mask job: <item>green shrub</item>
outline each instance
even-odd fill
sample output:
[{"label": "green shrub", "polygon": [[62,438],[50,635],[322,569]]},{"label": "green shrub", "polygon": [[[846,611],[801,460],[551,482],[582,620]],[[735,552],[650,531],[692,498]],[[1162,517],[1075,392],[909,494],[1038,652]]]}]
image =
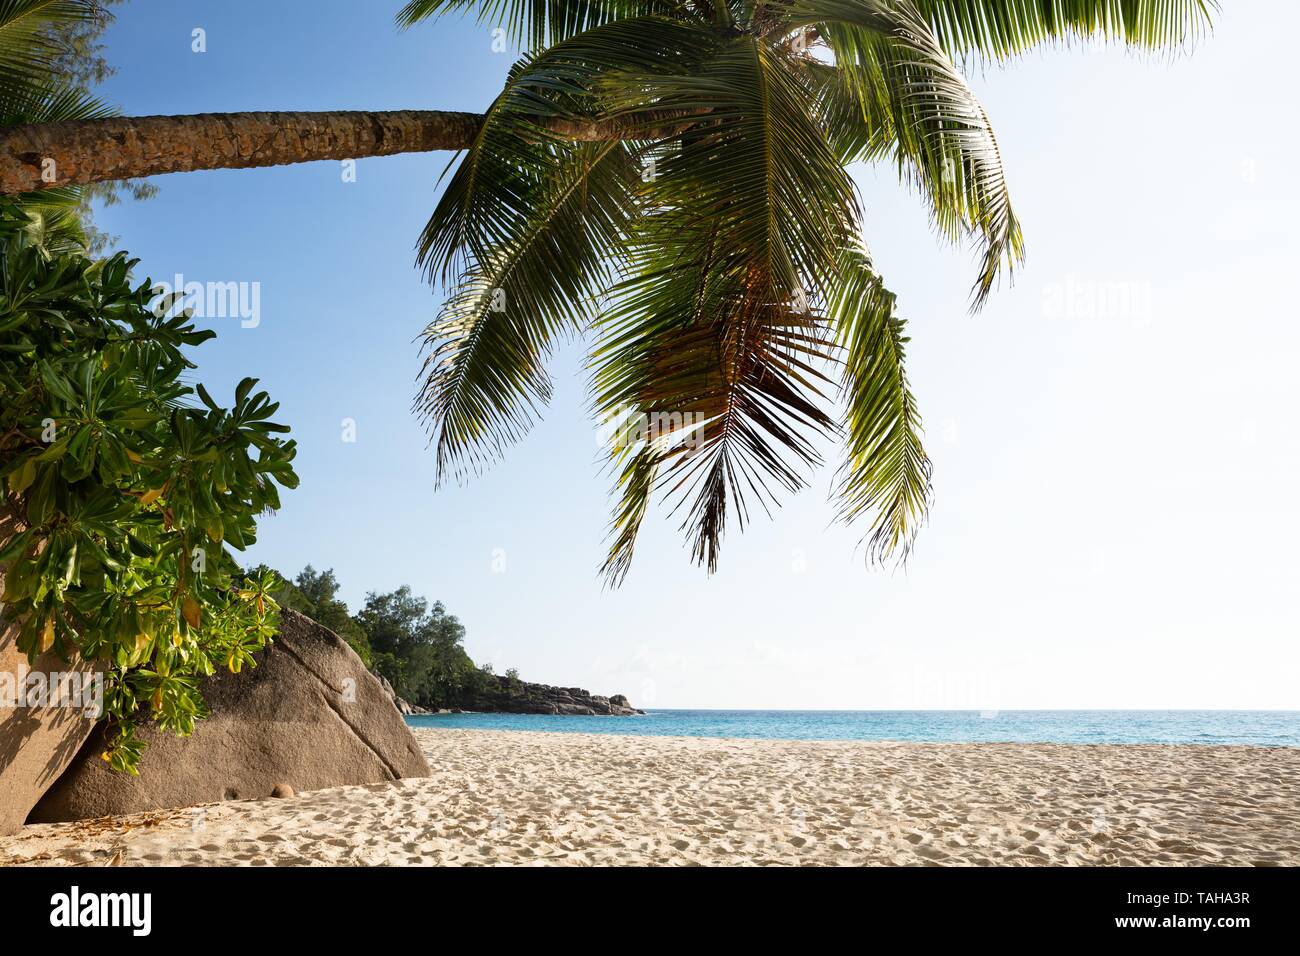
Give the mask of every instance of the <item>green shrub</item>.
[{"label": "green shrub", "polygon": [[0,203],[0,470],[4,503],[27,527],[0,546],[0,564],[7,565],[2,612],[22,624],[17,645],[32,658],[46,650],[96,660],[105,668],[105,717],[112,723],[104,756],[115,769],[134,772],[142,751],[136,724],[150,717],[172,732],[185,735],[206,712],[198,681],[221,665],[237,673],[274,634],[278,623],[273,575],[242,575],[225,546],[242,550],[254,541],[258,514],[280,506],[276,484],[293,489],[295,442],[275,437],[289,429],[270,420],[278,407],[247,378],[236,389],[233,408],[221,408],[201,385],[191,388],[180,377],[195,366],[182,353],[216,334],[194,326],[172,298],[158,303],[148,280],[133,286],[125,253],[98,262],[65,248],[50,252],[19,205],[6,200]]}]

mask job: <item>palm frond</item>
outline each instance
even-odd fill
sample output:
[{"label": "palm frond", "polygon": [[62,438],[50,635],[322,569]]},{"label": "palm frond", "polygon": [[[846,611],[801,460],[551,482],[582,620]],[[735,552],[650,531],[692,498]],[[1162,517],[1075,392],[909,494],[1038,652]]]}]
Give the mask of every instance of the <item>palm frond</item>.
[{"label": "palm frond", "polygon": [[1094,38],[1117,39],[1130,46],[1150,50],[1160,49],[1195,42],[1210,29],[1213,14],[1219,9],[1216,0],[1014,0],[912,0],[932,27],[942,47],[952,56],[974,53],[995,60],[1005,60],[1039,44]]},{"label": "palm frond", "polygon": [[0,0],[0,69],[1,85],[6,87],[48,75],[51,65],[61,51],[50,37],[50,28],[62,22],[92,19],[101,14],[98,3],[93,0]]},{"label": "palm frond", "polygon": [[499,24],[513,41],[527,44],[530,49],[540,49],[596,27],[623,19],[653,14],[667,14],[689,10],[688,6],[675,0],[412,0],[397,13],[397,23],[403,27],[410,27],[422,21],[448,14],[475,10],[478,22]]},{"label": "palm frond", "polygon": [[[534,55],[526,56],[512,67],[503,91],[489,107],[477,137],[454,172],[418,242],[418,261],[431,278],[449,276],[472,257],[486,257],[503,240],[508,240],[528,216],[529,183],[546,178],[557,165],[547,154],[538,152],[538,143],[548,143],[553,155],[573,147],[537,125],[538,118],[609,119],[615,112],[594,87],[610,83],[619,71],[653,72],[657,70],[686,68],[713,47],[714,39],[699,24],[642,16],[597,27]],[[628,120],[626,139],[634,136],[633,122]]]},{"label": "palm frond", "polygon": [[65,85],[30,83],[9,91],[9,96],[0,96],[0,126],[59,122],[69,120],[105,118],[116,114],[116,110],[99,99],[79,89]]},{"label": "palm frond", "polygon": [[[832,351],[816,318],[776,305],[764,305],[715,271],[725,258],[716,250],[698,264],[702,272],[692,277],[684,262],[655,276],[639,277],[620,319],[611,316],[610,342],[596,351],[599,406],[608,420],[621,422],[610,458],[616,467],[618,504],[611,529],[612,545],[602,572],[616,585],[628,571],[639,527],[653,492],[662,491],[674,512],[685,508],[682,529],[688,533],[694,560],[714,572],[729,516],[743,529],[753,501],[766,511],[780,502],[776,490],[795,491],[806,485],[805,471],[822,461],[813,439],[835,430],[822,400],[828,380],[821,369]],[[649,299],[686,306],[693,297],[704,307],[691,323],[644,311]]]},{"label": "palm frond", "polygon": [[[615,584],[627,573],[639,525],[652,493],[660,490],[683,520],[695,561],[714,571],[729,517],[744,527],[753,501],[768,511],[780,491],[803,488],[807,469],[821,461],[814,440],[835,430],[822,400],[833,348],[813,307],[833,279],[836,251],[856,227],[853,186],[804,105],[809,92],[776,51],[751,37],[724,40],[714,57],[683,75],[638,75],[627,80],[623,114],[635,118],[643,102],[689,113],[708,107],[707,117],[663,148],[633,255],[634,274],[615,291],[617,305],[599,319],[600,342],[594,354],[598,411],[608,420],[630,411],[644,433],[614,447],[618,499],[604,573]],[[668,422],[658,435],[645,424]]]},{"label": "palm frond", "polygon": [[607,276],[608,257],[634,212],[635,183],[639,170],[629,146],[618,141],[552,150],[544,144],[534,145],[533,174],[539,165],[554,164],[558,169],[544,178],[522,171],[518,184],[519,214],[494,231],[492,246],[473,250],[440,314],[423,334],[430,350],[423,367],[424,383],[415,405],[435,438],[439,482],[450,472],[478,471],[530,428],[537,407],[550,399],[550,381],[543,364],[556,337],[582,328],[589,319],[593,296]]},{"label": "palm frond", "polygon": [[883,143],[893,142],[901,171],[927,194],[938,229],[951,240],[973,230],[983,244],[979,275],[972,291],[972,309],[982,307],[1004,269],[1010,270],[1024,258],[1023,238],[1012,204],[999,146],[985,110],[915,8],[905,0],[794,0],[784,17],[787,29],[814,25],[834,55],[841,80],[833,86],[822,81],[819,90],[840,100],[827,111],[844,121],[856,115],[863,128],[858,138],[874,154]]},{"label": "palm frond", "polygon": [[667,59],[680,64],[682,53],[700,45],[705,34],[695,25],[649,17],[606,24],[515,64],[504,90],[491,107],[475,141],[454,172],[420,240],[418,260],[432,278],[451,281],[452,292],[440,316],[424,333],[429,351],[417,407],[436,438],[439,481],[453,470],[460,476],[482,468],[530,427],[537,409],[550,398],[550,380],[542,366],[556,337],[582,328],[589,321],[592,298],[619,257],[636,216],[641,174],[637,143],[574,144],[561,141],[535,124],[538,116],[595,117],[604,107],[590,89],[609,62],[649,69],[665,58],[653,50],[675,50]]},{"label": "palm frond", "polygon": [[496,245],[516,233],[530,216],[529,204],[538,182],[554,167],[551,158],[538,145],[546,139],[543,135],[530,136],[527,129],[511,115],[510,104],[513,87],[509,81],[505,90],[490,106],[471,148],[453,158],[448,168],[455,167],[417,243],[417,265],[423,268],[428,279],[446,282],[453,274],[464,270],[469,262],[491,256]]},{"label": "palm frond", "polygon": [[843,391],[846,407],[846,458],[840,470],[836,493],[841,519],[849,524],[867,516],[872,522],[865,538],[869,559],[882,562],[894,555],[904,561],[927,514],[932,495],[931,464],[921,443],[921,420],[904,370],[905,324],[895,313],[895,296],[885,288],[864,249],[848,248],[841,263],[841,282],[829,307],[829,317],[844,351]]}]

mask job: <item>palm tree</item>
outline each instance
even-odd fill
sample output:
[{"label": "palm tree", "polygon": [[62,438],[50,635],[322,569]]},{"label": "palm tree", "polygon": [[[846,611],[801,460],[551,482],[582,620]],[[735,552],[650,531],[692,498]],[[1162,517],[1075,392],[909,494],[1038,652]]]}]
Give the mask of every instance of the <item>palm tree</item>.
[{"label": "palm tree", "polygon": [[[843,520],[865,519],[870,559],[906,558],[931,497],[931,468],[904,366],[905,326],[861,239],[860,208],[846,166],[857,161],[893,160],[927,198],[938,228],[953,240],[971,233],[983,248],[971,304],[977,309],[1024,252],[997,142],[984,110],[953,63],[953,56],[1011,57],[1034,43],[1102,30],[1140,45],[1161,44],[1195,33],[1208,10],[1199,2],[999,2],[995,0],[762,0],[726,4],[712,0],[593,0],[576,6],[517,0],[504,8],[508,28],[539,51],[516,66],[449,182],[419,242],[419,263],[451,291],[439,317],[424,333],[430,348],[418,407],[432,428],[440,477],[477,471],[523,433],[551,392],[544,359],[557,339],[578,332],[590,336],[595,410],[611,427],[615,507],[604,573],[615,584],[625,577],[651,497],[661,497],[680,520],[696,561],[714,571],[728,518],[742,528],[751,513],[804,486],[823,438],[843,434],[846,450],[834,490]],[[545,125],[554,119],[621,128],[621,139],[574,143]],[[408,22],[472,5],[468,0],[415,0],[403,12]]]},{"label": "palm tree", "polygon": [[25,127],[0,136],[0,189],[31,188],[32,162],[50,156],[71,182],[187,169],[260,165],[431,149],[464,150],[419,243],[419,264],[449,289],[447,302],[424,334],[430,348],[417,407],[431,427],[440,479],[477,472],[526,431],[551,392],[544,362],[556,342],[573,333],[590,336],[595,410],[612,425],[611,456],[617,500],[604,572],[615,584],[625,577],[650,499],[659,494],[680,517],[696,560],[714,570],[725,526],[805,485],[823,438],[843,434],[846,450],[835,488],[843,519],[865,519],[868,556],[905,558],[929,506],[931,468],[904,368],[905,326],[860,237],[860,209],[847,165],[890,160],[927,199],[937,226],[951,240],[973,235],[983,250],[971,306],[978,309],[1024,253],[996,137],[956,63],[1007,60],[1035,45],[1103,35],[1146,50],[1191,42],[1208,26],[1214,0],[512,0],[412,0],[398,16],[403,25],[473,8],[534,51],[513,67],[503,91],[484,115],[428,112],[218,115],[140,118]]}]

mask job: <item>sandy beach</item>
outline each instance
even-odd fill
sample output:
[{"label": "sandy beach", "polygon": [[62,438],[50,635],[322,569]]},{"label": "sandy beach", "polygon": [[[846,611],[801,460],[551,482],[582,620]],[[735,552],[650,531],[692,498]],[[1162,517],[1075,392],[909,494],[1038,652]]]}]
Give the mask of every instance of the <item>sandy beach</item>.
[{"label": "sandy beach", "polygon": [[1138,745],[973,745],[733,740],[418,728],[416,734],[433,770],[430,778],[305,793],[288,799],[236,802],[82,823],[32,826],[0,841],[0,865],[332,865],[845,864],[1050,865],[1300,865],[1300,749]]}]

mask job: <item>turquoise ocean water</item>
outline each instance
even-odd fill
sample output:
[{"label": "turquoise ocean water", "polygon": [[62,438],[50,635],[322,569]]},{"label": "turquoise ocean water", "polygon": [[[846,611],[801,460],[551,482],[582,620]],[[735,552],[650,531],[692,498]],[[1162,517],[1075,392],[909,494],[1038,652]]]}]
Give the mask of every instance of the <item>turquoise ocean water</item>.
[{"label": "turquoise ocean water", "polygon": [[450,714],[407,717],[407,722],[415,727],[545,731],[637,735],[780,739],[871,740],[926,742],[1013,742],[1102,744],[1134,743],[1241,744],[1268,746],[1300,746],[1300,711],[854,711],[654,710],[641,717],[594,717],[494,714]]}]

